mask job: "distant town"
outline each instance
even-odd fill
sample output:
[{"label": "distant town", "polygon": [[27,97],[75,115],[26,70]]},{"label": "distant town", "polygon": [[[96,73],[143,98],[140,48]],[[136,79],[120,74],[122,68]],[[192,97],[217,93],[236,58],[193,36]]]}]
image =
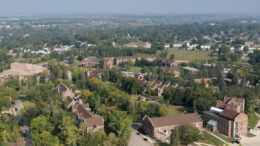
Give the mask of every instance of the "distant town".
[{"label": "distant town", "polygon": [[230,20],[226,18],[212,20],[207,17],[195,17],[193,22],[187,22],[188,18],[171,17],[167,19],[163,17],[151,17],[142,18],[131,16],[128,19],[116,16],[112,18],[106,16],[97,18],[90,17],[70,18],[45,18],[33,19],[20,17],[0,18],[0,122],[0,145],[52,146],[56,145],[119,146],[186,145],[246,145],[259,145],[260,127],[260,23],[256,18]]}]

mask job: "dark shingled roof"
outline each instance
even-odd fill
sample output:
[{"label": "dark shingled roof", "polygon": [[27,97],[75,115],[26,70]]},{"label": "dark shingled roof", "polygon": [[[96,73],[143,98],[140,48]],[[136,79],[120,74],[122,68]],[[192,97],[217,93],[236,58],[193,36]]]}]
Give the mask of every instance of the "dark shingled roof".
[{"label": "dark shingled roof", "polygon": [[85,122],[87,125],[87,127],[102,126],[104,126],[104,119],[102,117],[98,116],[95,116],[91,118],[85,118]]},{"label": "dark shingled roof", "polygon": [[221,116],[231,120],[233,120],[239,113],[236,112],[231,110],[225,109],[224,111],[220,113]]},{"label": "dark shingled roof", "polygon": [[189,124],[197,122],[202,122],[202,121],[198,114],[196,113],[188,113],[190,114],[175,115],[162,117],[150,118],[151,121],[155,128],[156,127],[162,127],[167,126],[178,125]]},{"label": "dark shingled roof", "polygon": [[61,83],[56,87],[58,88],[56,88],[58,93],[61,94],[62,94],[68,90],[68,88],[62,83]]}]

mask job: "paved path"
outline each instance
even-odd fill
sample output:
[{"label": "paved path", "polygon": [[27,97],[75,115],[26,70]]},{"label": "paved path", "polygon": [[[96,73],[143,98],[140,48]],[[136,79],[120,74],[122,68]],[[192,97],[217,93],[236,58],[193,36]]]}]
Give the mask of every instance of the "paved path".
[{"label": "paved path", "polygon": [[254,112],[257,117],[260,118],[260,115],[256,112]]},{"label": "paved path", "polygon": [[193,143],[199,146],[215,146],[213,145],[199,142],[195,142]]},{"label": "paved path", "polygon": [[27,126],[22,126],[20,127],[21,131],[25,131],[24,130],[26,131],[26,136],[24,138],[25,143],[26,141],[26,146],[32,146],[31,137],[30,136],[29,127]]},{"label": "paved path", "polygon": [[21,101],[20,100],[16,100],[14,106],[13,107],[8,109],[9,110],[3,111],[0,113],[0,116],[4,114],[16,115],[20,113],[19,112],[23,109],[23,105]]}]

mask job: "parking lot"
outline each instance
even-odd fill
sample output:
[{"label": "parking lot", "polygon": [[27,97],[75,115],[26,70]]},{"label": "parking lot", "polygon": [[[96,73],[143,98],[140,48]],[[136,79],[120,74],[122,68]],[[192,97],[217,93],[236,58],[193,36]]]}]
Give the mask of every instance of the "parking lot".
[{"label": "parking lot", "polygon": [[[259,128],[255,128],[251,133],[257,136],[253,137],[242,137],[241,142],[242,145],[245,146],[260,146],[260,130]],[[260,126],[260,121],[258,121],[258,123],[256,127]]]},{"label": "parking lot", "polygon": [[153,144],[152,144],[150,139],[147,137],[139,133],[137,129],[139,128],[139,125],[135,124],[132,125],[131,133],[131,137],[129,142],[129,146],[153,146]]}]

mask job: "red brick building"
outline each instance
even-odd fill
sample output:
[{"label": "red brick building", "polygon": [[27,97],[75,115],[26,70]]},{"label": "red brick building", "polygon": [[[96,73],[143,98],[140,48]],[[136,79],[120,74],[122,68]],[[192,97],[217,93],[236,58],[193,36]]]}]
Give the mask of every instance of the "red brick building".
[{"label": "red brick building", "polygon": [[106,67],[110,69],[113,68],[113,60],[111,59],[104,59],[104,66],[102,67],[106,68]]},{"label": "red brick building", "polygon": [[218,108],[212,107],[210,110],[203,113],[203,124],[208,126],[208,127],[213,129],[213,130],[218,132],[224,135],[231,137],[238,137],[247,135],[248,123],[248,117],[246,114],[242,113],[238,113],[238,112],[227,109],[223,110]]},{"label": "red brick building", "polygon": [[150,118],[146,116],[142,119],[142,128],[152,137],[158,139],[168,139],[172,131],[173,130],[178,127],[182,125],[189,124],[193,125],[199,129],[201,132],[203,125],[202,121],[201,119],[197,113],[190,113],[188,114],[176,115],[161,117]]},{"label": "red brick building", "polygon": [[226,109],[228,109],[239,113],[244,112],[245,104],[245,100],[242,98],[231,97],[225,96],[223,101],[219,101],[217,104],[217,108]]},{"label": "red brick building", "polygon": [[85,124],[85,128],[87,132],[91,131],[96,132],[104,128],[104,118],[91,112],[91,108],[90,108],[88,103],[84,104],[82,102],[79,98],[76,98],[74,94],[67,86],[62,83],[60,83],[56,88],[56,92],[62,95],[62,97],[65,102],[66,99],[69,103],[67,107],[77,116],[77,119]]},{"label": "red brick building", "polygon": [[90,57],[88,57],[81,61],[81,66],[84,67],[108,67],[109,69],[113,68],[113,59],[111,58],[105,58],[104,61],[104,65],[102,66],[100,66],[100,62],[102,61],[101,59],[97,58],[94,56]]},{"label": "red brick building", "polygon": [[100,62],[100,60],[94,56],[90,57],[88,57],[81,61],[81,66],[84,67],[95,67],[99,66]]}]

